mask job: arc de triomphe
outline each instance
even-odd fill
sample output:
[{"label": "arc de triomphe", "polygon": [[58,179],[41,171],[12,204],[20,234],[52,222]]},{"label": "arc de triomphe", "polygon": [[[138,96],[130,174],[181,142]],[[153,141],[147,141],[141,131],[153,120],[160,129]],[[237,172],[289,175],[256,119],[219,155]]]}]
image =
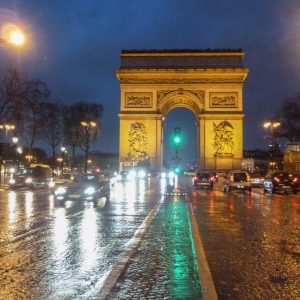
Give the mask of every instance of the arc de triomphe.
[{"label": "arc de triomphe", "polygon": [[120,139],[119,152],[121,169],[139,164],[150,164],[152,169],[162,169],[163,145],[163,121],[166,114],[175,107],[184,107],[191,110],[195,115],[197,120],[198,158],[198,164],[201,169],[214,170],[240,169],[243,155],[243,84],[249,70],[243,67],[242,61],[244,54],[241,50],[218,50],[143,50],[121,51],[121,68],[115,71],[120,83]]}]

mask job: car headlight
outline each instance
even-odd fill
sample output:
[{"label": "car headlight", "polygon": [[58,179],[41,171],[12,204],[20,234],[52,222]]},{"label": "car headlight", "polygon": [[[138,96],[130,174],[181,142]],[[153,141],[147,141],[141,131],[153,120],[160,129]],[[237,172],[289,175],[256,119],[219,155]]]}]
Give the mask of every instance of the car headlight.
[{"label": "car headlight", "polygon": [[146,174],[145,171],[141,170],[140,172],[139,170],[138,177],[143,178],[145,178]]},{"label": "car headlight", "polygon": [[175,176],[174,172],[172,170],[170,173],[169,171],[168,177],[170,178],[174,178]]},{"label": "car headlight", "polygon": [[95,188],[94,187],[90,187],[88,188],[83,192],[86,194],[90,195],[95,193]]},{"label": "car headlight", "polygon": [[165,178],[166,177],[166,173],[164,172],[161,173],[161,178]]},{"label": "car headlight", "polygon": [[62,194],[66,193],[66,189],[62,187],[59,187],[55,192],[56,195]]},{"label": "car headlight", "polygon": [[10,185],[11,184],[15,184],[16,180],[12,178],[9,180]]},{"label": "car headlight", "polygon": [[55,182],[54,181],[50,181],[49,183],[49,187],[52,188],[55,186]]},{"label": "car headlight", "polygon": [[14,173],[15,172],[15,168],[10,168],[10,173]]},{"label": "car headlight", "polygon": [[33,179],[32,181],[32,178],[27,178],[25,181],[25,183],[32,183]]},{"label": "car headlight", "polygon": [[134,171],[130,171],[127,176],[127,179],[130,180],[134,179],[136,176],[136,172]]}]

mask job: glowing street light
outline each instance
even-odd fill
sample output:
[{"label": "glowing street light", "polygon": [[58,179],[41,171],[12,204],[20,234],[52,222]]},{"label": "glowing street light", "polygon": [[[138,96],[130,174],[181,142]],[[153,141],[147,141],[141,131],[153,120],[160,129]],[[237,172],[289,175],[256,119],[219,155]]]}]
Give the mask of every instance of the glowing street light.
[{"label": "glowing street light", "polygon": [[2,43],[8,43],[13,44],[18,46],[24,44],[25,40],[25,37],[21,30],[14,24],[11,23],[4,25],[1,31],[0,45]]},{"label": "glowing street light", "polygon": [[[279,121],[275,119],[270,118],[264,122],[264,127],[266,128],[270,127],[271,131],[271,142],[272,140],[271,149],[271,153],[272,159],[274,159],[275,149],[275,128],[276,128],[281,125],[280,121]],[[272,168],[272,171],[274,171],[274,164],[270,164]]]},{"label": "glowing street light", "polygon": [[65,151],[66,149],[64,145],[63,144],[61,148],[62,154],[61,164],[62,174],[64,171],[64,159]]},{"label": "glowing street light", "polygon": [[87,173],[88,157],[89,145],[91,133],[93,132],[93,128],[95,128],[97,124],[95,123],[97,122],[89,121],[81,121],[81,125],[85,127],[85,160],[84,169],[84,173]]}]

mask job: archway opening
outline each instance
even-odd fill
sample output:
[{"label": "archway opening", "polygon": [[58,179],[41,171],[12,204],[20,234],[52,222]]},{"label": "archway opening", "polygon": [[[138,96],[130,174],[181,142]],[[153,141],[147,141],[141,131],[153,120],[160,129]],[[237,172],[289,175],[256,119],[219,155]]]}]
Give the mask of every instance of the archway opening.
[{"label": "archway opening", "polygon": [[166,114],[164,118],[163,139],[163,164],[164,168],[169,169],[173,167],[173,159],[176,153],[174,144],[172,139],[174,135],[174,128],[179,126],[181,137],[181,142],[178,149],[178,155],[181,159],[180,166],[183,171],[198,165],[198,136],[197,119],[194,113],[190,110],[186,108],[178,107],[173,109]]}]

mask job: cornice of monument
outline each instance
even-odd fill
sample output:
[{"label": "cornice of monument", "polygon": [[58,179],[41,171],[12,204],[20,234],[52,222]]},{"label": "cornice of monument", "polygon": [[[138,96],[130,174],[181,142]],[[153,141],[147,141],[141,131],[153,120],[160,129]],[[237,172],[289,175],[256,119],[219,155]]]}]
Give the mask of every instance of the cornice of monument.
[{"label": "cornice of monument", "polygon": [[195,72],[181,72],[185,70],[176,70],[159,72],[162,70],[156,70],[156,72],[152,74],[151,73],[146,73],[146,70],[142,71],[142,70],[132,72],[132,70],[120,70],[116,71],[117,76],[120,82],[120,83],[135,84],[141,83],[156,84],[177,84],[182,83],[191,84],[198,83],[196,84],[204,83],[242,83],[245,79],[248,73],[248,69],[242,69],[238,70],[221,70],[224,72],[218,72],[218,70],[212,71],[205,71],[201,70],[200,72],[195,71]]}]

